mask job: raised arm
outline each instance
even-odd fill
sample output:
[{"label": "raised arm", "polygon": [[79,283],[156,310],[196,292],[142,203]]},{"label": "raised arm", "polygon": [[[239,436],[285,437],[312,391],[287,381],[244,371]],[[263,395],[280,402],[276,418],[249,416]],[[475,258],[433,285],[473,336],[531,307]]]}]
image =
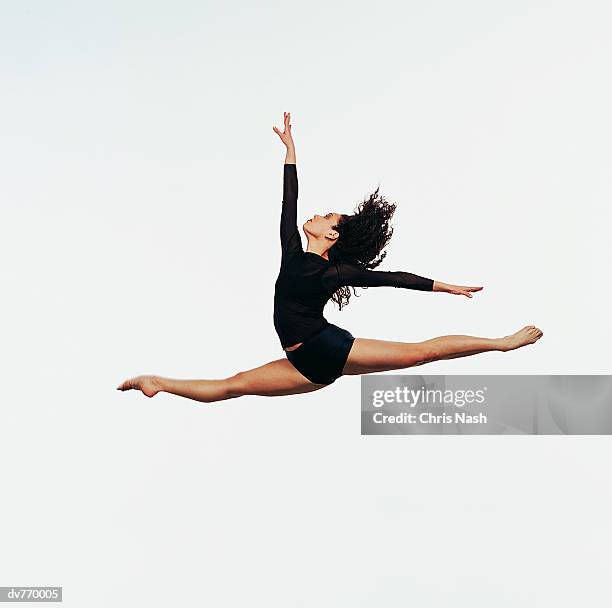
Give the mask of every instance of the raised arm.
[{"label": "raised arm", "polygon": [[333,270],[328,273],[326,279],[328,288],[333,291],[342,286],[369,287],[389,286],[424,291],[434,291],[434,280],[414,274],[402,271],[378,271],[363,269],[355,265],[346,263],[338,263],[333,265]]},{"label": "raised arm", "polygon": [[283,197],[280,226],[280,236],[283,260],[297,252],[303,252],[303,247],[297,225],[297,214],[298,182],[294,143],[291,135],[290,114],[286,112],[284,118],[285,130],[282,134],[275,126],[274,130],[286,146],[286,154],[283,178]]},{"label": "raised arm", "polygon": [[303,251],[300,235],[297,226],[297,209],[298,187],[297,171],[296,164],[292,163],[285,163],[284,167],[283,186],[283,197],[280,226],[280,236],[282,252],[282,257],[285,258],[297,252]]}]

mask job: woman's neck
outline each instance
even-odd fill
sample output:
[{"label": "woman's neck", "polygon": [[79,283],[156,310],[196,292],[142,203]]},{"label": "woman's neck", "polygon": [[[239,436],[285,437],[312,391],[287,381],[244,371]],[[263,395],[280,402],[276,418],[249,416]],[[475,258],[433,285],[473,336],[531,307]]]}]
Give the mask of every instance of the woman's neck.
[{"label": "woman's neck", "polygon": [[324,250],[321,246],[317,246],[317,244],[315,243],[311,243],[309,242],[306,249],[306,252],[315,253],[320,256],[329,261],[328,252],[328,250]]}]

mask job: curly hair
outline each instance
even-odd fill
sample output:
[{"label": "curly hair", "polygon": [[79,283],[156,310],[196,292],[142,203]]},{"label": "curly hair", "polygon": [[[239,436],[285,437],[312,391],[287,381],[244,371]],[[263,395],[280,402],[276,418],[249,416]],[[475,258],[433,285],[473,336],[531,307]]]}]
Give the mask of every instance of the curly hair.
[{"label": "curly hair", "polygon": [[[328,253],[331,262],[346,262],[370,270],[379,266],[387,255],[383,250],[391,238],[393,230],[389,223],[396,209],[396,204],[388,202],[383,195],[379,195],[380,185],[369,197],[359,204],[352,215],[343,214],[341,220],[334,228],[340,235]],[[340,310],[349,303],[351,292],[351,286],[341,286],[331,297],[332,301],[336,302]],[[359,297],[354,287],[352,287],[354,296]]]}]

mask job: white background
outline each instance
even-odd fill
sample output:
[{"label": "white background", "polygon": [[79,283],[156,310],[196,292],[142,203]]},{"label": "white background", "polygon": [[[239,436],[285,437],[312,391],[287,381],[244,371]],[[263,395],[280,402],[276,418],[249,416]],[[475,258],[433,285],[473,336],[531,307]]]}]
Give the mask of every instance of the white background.
[{"label": "white background", "polygon": [[376,187],[398,206],[393,222],[395,233],[381,270],[405,270],[447,282],[485,287],[473,298],[383,288],[363,290],[342,313],[328,303],[325,317],[360,337],[414,341],[451,333],[497,337],[534,323],[545,332],[538,344],[508,353],[492,353],[430,364],[418,373],[610,373],[610,181],[612,121],[610,11],[605,2],[232,2],[158,1],[70,2],[4,2],[0,10],[2,331],[0,585],[63,585],[66,606],[362,607],[447,606],[610,606],[610,437],[470,436],[360,437],[360,377],[344,377],[323,391],[292,397],[247,397],[208,405],[162,393],[153,399],[114,388],[125,379],[145,372],[180,378],[221,378],[283,356],[272,322],[272,297],[280,256],[278,237],[284,147],[272,129],[291,110],[300,184],[299,221],[327,211],[349,212]]}]

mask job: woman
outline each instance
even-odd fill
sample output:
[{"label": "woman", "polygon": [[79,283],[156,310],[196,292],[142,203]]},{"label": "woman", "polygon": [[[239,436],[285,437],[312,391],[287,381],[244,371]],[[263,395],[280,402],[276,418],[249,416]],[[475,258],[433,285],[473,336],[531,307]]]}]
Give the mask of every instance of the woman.
[{"label": "woman", "polygon": [[489,351],[508,351],[536,342],[544,333],[533,324],[503,338],[484,338],[462,335],[447,335],[416,343],[355,338],[346,330],[328,322],[323,316],[323,308],[330,298],[341,307],[350,300],[350,287],[392,286],[422,291],[442,292],[469,297],[483,288],[448,284],[405,272],[384,272],[371,270],[382,262],[386,254],[382,252],[393,232],[388,223],[396,208],[378,196],[378,188],[353,216],[334,212],[314,216],[301,226],[309,242],[304,252],[296,222],[298,190],[295,148],[291,132],[290,113],[284,113],[284,132],[272,127],[286,147],[280,233],[282,253],[280,271],[275,285],[274,306],[274,325],[285,353],[284,357],[248,371],[242,371],[223,379],[185,380],[149,375],[135,377],[122,383],[117,390],[139,389],[149,398],[162,391],[203,402],[215,402],[247,395],[276,396],[310,392],[327,386],[343,375],[356,375],[409,368],[433,361],[461,357]]}]

